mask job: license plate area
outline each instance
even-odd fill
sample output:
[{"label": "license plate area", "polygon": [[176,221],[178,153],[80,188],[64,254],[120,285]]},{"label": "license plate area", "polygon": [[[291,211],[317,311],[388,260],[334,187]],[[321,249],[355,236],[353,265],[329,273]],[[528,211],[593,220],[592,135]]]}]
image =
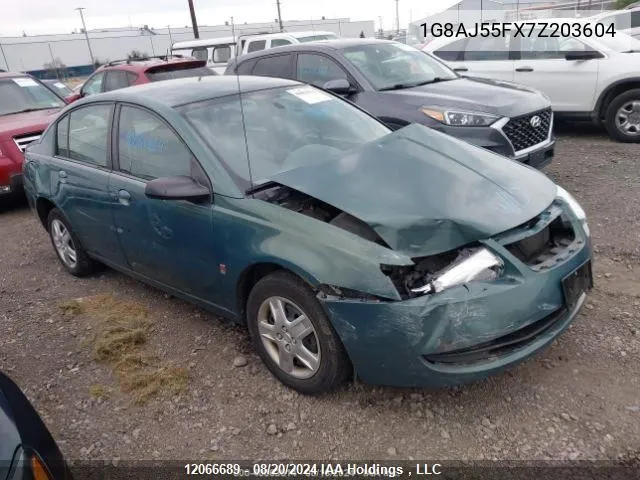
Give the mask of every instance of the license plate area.
[{"label": "license plate area", "polygon": [[573,309],[576,305],[582,294],[588,292],[593,286],[593,281],[591,261],[587,261],[571,273],[562,279],[562,287],[566,305],[569,310]]}]

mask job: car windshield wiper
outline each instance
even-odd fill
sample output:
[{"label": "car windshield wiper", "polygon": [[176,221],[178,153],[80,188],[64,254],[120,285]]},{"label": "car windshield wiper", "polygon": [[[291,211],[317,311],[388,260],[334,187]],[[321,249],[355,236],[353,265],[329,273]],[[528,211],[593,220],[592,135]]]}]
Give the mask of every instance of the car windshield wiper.
[{"label": "car windshield wiper", "polygon": [[22,110],[6,113],[5,115],[17,114],[43,110],[47,110],[56,108],[60,108],[58,107],[40,107],[38,108],[27,108]]},{"label": "car windshield wiper", "polygon": [[445,81],[454,80],[447,78],[435,77],[432,79],[415,83],[401,83],[379,89],[379,91],[399,90],[400,89],[412,88],[434,83]]},{"label": "car windshield wiper", "polygon": [[278,183],[273,181],[264,181],[266,182],[256,184],[252,186],[245,191],[245,195],[251,195],[260,191],[268,189],[278,185]]}]

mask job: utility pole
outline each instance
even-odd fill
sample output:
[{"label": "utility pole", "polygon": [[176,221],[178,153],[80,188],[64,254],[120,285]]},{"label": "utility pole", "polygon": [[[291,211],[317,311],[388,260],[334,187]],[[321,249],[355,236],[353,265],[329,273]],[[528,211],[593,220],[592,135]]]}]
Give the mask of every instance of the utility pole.
[{"label": "utility pole", "polygon": [[232,16],[230,17],[231,23],[232,34],[233,40],[234,45],[236,42],[235,32],[234,21],[234,17]]},{"label": "utility pole", "polygon": [[94,56],[92,51],[88,34],[83,14],[84,7],[79,7],[75,9],[78,10],[80,14],[81,19],[86,40],[91,59],[91,61],[92,67],[95,63],[95,61]]},{"label": "utility pole", "polygon": [[195,39],[199,39],[199,34],[197,22],[193,3],[193,0],[188,0],[188,2],[190,13],[191,18],[194,37]]},{"label": "utility pole", "polygon": [[396,33],[398,36],[400,32],[400,28],[399,9],[399,0],[395,0],[396,4]]},{"label": "utility pole", "polygon": [[3,56],[4,61],[7,71],[9,71],[10,70],[9,65],[7,61],[5,53],[3,48],[1,44],[0,45],[0,53],[2,53],[2,58]]},{"label": "utility pole", "polygon": [[283,32],[283,28],[281,15],[280,4],[280,0],[276,0],[277,5],[278,19],[279,26],[280,32]]},{"label": "utility pole", "polygon": [[171,48],[173,43],[172,36],[171,32],[170,25],[167,25],[169,37],[170,37],[170,50]]}]

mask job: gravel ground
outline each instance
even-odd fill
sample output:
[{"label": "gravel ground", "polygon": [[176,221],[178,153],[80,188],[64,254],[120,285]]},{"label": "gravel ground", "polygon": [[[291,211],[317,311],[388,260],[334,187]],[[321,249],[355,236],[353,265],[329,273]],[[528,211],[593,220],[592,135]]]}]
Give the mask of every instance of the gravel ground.
[{"label": "gravel ground", "polygon": [[[372,387],[356,383],[321,398],[304,397],[281,386],[254,355],[244,329],[227,324],[204,311],[110,270],[92,278],[76,279],[62,271],[45,232],[23,202],[3,207],[0,213],[0,352],[0,366],[26,391],[69,459],[368,459],[610,459],[637,455],[640,447],[640,378],[638,374],[640,347],[640,213],[639,145],[613,143],[597,130],[574,129],[561,132],[555,161],[546,172],[576,196],[588,213],[596,251],[594,269],[596,285],[585,308],[569,330],[545,352],[506,373],[472,385],[439,391]],[[121,392],[110,367],[96,363],[83,340],[91,331],[91,321],[84,315],[65,315],[59,307],[61,301],[105,293],[146,306],[154,323],[148,347],[164,361],[171,361],[191,372],[187,389],[177,396],[160,396],[143,406],[135,405],[130,395]]]}]

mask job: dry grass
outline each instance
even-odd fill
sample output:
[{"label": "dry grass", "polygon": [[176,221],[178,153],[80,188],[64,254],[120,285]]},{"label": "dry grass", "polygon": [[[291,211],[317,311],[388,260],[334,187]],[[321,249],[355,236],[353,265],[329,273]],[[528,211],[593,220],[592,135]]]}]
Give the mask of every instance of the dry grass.
[{"label": "dry grass", "polygon": [[102,385],[96,384],[89,386],[89,393],[93,398],[100,399],[104,399],[109,397],[109,389],[106,387]]},{"label": "dry grass", "polygon": [[188,382],[188,375],[186,370],[162,361],[147,351],[147,340],[152,324],[145,306],[135,302],[120,300],[111,295],[100,295],[73,300],[59,304],[65,314],[76,315],[83,314],[93,321],[93,333],[85,342],[90,346],[95,360],[110,366],[118,380],[122,391],[131,395],[137,404],[144,404],[153,397],[166,392],[175,394],[184,391]]}]

